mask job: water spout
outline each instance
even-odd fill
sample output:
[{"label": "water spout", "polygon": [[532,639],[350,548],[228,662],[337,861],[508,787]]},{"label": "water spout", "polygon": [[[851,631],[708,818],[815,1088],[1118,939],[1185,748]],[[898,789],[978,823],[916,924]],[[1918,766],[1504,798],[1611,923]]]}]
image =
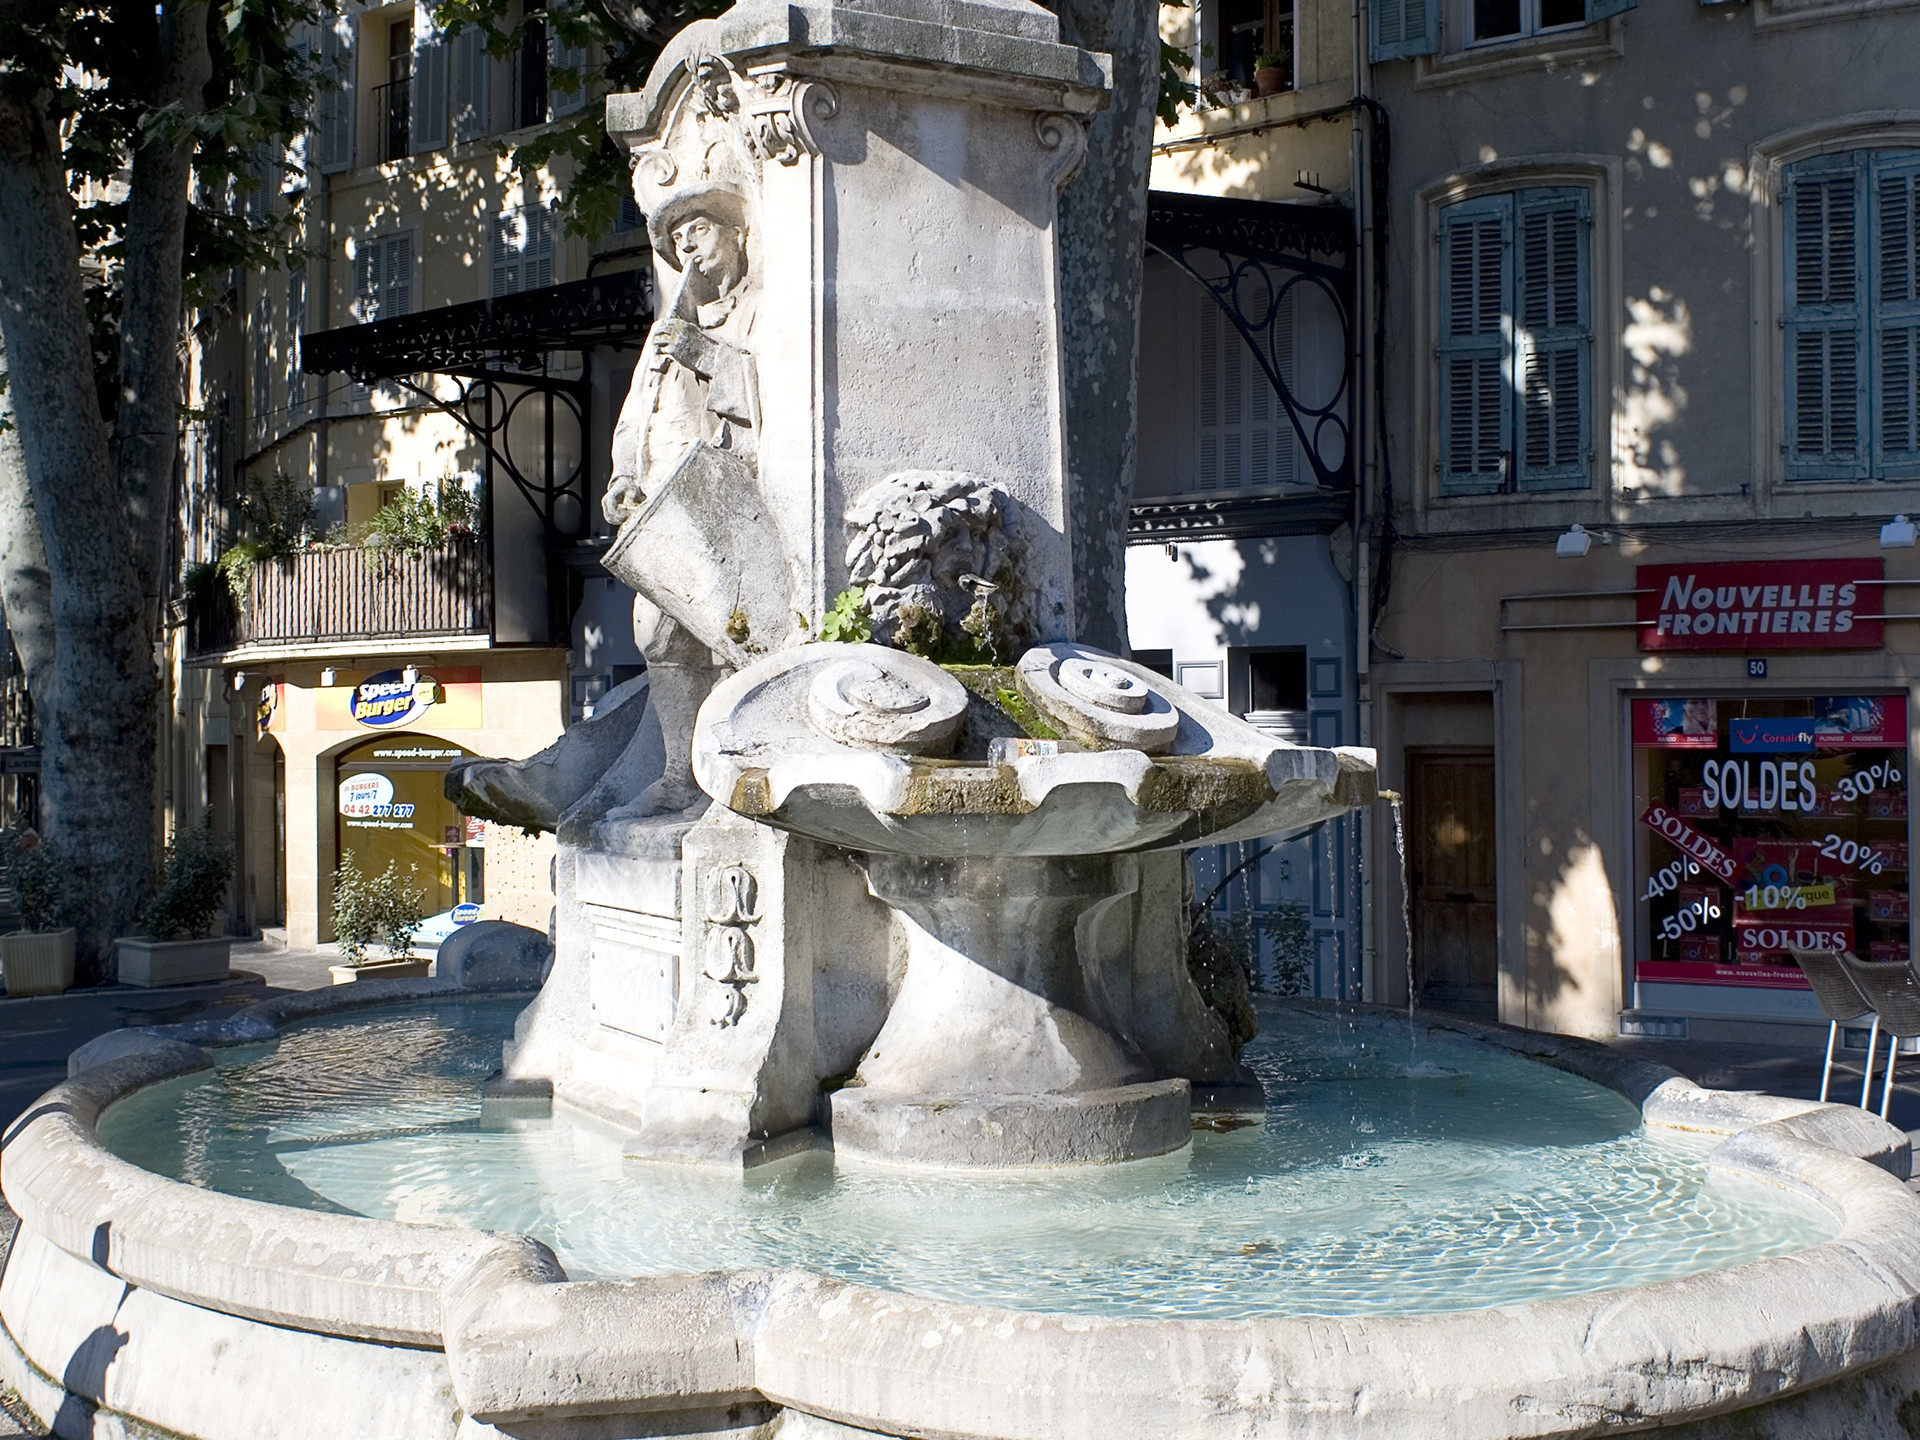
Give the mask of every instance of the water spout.
[{"label": "water spout", "polygon": [[1407,956],[1408,1012],[1410,1021],[1414,1013],[1417,991],[1415,981],[1413,932],[1411,922],[1411,899],[1408,873],[1404,821],[1404,799],[1400,793],[1392,790],[1380,790],[1379,798],[1389,804],[1393,815],[1395,845],[1398,858],[1401,893],[1401,904]]}]

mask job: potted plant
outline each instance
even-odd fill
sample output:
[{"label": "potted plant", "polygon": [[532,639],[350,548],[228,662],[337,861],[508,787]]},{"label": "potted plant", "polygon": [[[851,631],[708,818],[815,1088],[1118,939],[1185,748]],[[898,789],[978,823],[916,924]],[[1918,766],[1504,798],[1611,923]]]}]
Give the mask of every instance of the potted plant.
[{"label": "potted plant", "polygon": [[5,993],[9,996],[59,994],[74,985],[76,929],[62,924],[69,906],[63,870],[55,847],[31,831],[1,837],[6,877],[20,911],[22,929],[0,937],[0,971],[4,972]]},{"label": "potted plant", "polygon": [[[413,956],[412,941],[422,921],[421,894],[415,882],[419,867],[411,864],[403,875],[394,860],[377,876],[364,875],[350,854],[344,856],[336,873],[332,911],[334,931],[346,963],[329,967],[334,984],[352,983],[362,979],[421,978],[427,976],[430,960]],[[386,953],[376,958],[369,947],[378,940]]]},{"label": "potted plant", "polygon": [[118,940],[119,978],[122,984],[153,987],[199,983],[227,978],[230,967],[230,938],[210,934],[217,914],[229,894],[234,858],[231,841],[204,827],[177,832],[165,855],[165,880],[141,917],[142,935]]},{"label": "potted plant", "polygon": [[1290,89],[1290,58],[1281,54],[1268,52],[1257,55],[1255,62],[1254,77],[1256,92],[1259,96],[1268,96]]}]

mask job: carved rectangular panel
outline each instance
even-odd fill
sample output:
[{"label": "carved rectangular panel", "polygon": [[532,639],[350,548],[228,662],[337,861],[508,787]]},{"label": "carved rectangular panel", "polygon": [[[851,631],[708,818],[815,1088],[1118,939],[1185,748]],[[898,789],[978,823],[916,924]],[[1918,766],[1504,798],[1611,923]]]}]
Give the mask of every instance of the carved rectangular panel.
[{"label": "carved rectangular panel", "polygon": [[591,903],[583,906],[593,930],[589,988],[593,1015],[598,1024],[663,1044],[672,1025],[678,998],[681,933],[680,921]]}]

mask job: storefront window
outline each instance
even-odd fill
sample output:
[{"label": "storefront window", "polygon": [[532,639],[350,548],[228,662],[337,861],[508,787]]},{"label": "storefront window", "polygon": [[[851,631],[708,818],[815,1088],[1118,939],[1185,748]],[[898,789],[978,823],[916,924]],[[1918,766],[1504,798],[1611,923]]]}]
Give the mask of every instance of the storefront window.
[{"label": "storefront window", "polygon": [[343,753],[336,762],[338,855],[351,855],[362,874],[377,875],[392,861],[404,872],[415,866],[415,882],[422,893],[423,939],[436,940],[457,921],[452,912],[463,904],[478,905],[484,898],[485,825],[460,813],[444,795],[444,779],[449,762],[470,754],[464,748],[432,736],[404,733],[376,737]]},{"label": "storefront window", "polygon": [[1637,980],[1798,990],[1805,987],[1789,948],[1847,948],[1866,960],[1905,961],[1909,956],[1907,705],[1905,696],[1756,697],[1752,698],[1663,698],[1632,701],[1636,815]]}]

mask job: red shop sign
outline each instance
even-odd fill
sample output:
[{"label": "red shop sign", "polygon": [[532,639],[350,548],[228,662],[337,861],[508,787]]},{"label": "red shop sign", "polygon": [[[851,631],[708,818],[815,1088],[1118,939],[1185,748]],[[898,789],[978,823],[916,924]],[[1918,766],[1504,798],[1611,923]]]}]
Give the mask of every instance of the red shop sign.
[{"label": "red shop sign", "polygon": [[1877,648],[1883,644],[1881,585],[1885,566],[1881,557],[1816,560],[1638,566],[1636,576],[1640,650],[1726,650],[1737,651]]},{"label": "red shop sign", "polygon": [[1717,844],[1661,805],[1650,806],[1640,819],[1648,826],[1723,881],[1732,882],[1740,869],[1734,859]]}]

